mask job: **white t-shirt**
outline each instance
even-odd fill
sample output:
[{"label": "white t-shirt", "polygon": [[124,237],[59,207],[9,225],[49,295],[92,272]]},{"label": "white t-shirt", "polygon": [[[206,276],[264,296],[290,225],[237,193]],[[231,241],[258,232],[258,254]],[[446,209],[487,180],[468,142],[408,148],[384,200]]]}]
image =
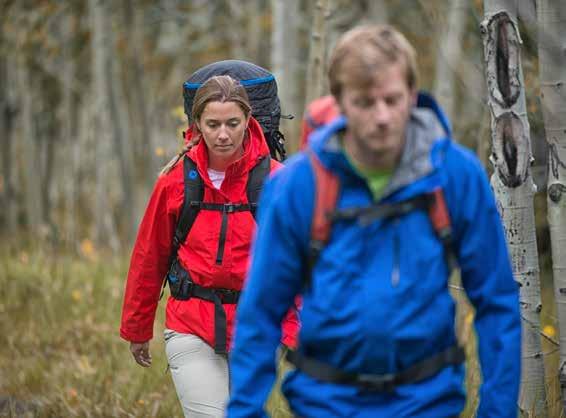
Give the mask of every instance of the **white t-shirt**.
[{"label": "white t-shirt", "polygon": [[210,179],[216,189],[220,189],[222,183],[225,177],[225,172],[221,171],[213,170],[215,169],[208,168],[207,171]]}]

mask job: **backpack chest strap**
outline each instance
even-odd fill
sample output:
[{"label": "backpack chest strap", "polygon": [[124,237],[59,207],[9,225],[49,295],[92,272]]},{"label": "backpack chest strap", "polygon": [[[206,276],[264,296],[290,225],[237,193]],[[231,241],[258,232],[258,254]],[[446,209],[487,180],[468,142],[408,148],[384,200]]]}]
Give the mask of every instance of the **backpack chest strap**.
[{"label": "backpack chest strap", "polygon": [[217,211],[225,213],[231,213],[247,211],[251,211],[257,207],[257,203],[250,203],[246,204],[240,203],[227,203],[223,204],[219,203],[208,203],[200,201],[190,201],[190,206],[202,210]]}]

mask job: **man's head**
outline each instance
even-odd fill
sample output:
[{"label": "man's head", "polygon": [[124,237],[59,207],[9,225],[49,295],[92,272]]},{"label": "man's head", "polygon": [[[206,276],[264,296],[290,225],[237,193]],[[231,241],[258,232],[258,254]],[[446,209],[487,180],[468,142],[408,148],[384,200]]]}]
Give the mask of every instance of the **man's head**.
[{"label": "man's head", "polygon": [[329,65],[329,79],[331,91],[348,120],[346,136],[346,146],[362,164],[379,168],[389,168],[395,165],[403,147],[405,130],[410,113],[416,99],[417,74],[416,65],[416,54],[413,48],[403,35],[390,26],[378,25],[369,25],[355,28],[345,33],[338,42],[332,54]]}]

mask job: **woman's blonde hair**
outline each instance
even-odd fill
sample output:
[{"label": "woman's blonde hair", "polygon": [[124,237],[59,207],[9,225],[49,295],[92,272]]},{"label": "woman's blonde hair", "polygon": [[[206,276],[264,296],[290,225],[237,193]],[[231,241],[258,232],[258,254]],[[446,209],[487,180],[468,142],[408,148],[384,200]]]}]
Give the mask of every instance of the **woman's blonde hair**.
[{"label": "woman's blonde hair", "polygon": [[246,89],[238,81],[227,75],[215,76],[209,79],[198,88],[195,94],[190,118],[191,124],[190,129],[194,130],[195,135],[192,140],[185,144],[182,150],[161,170],[160,175],[168,173],[189,150],[199,142],[200,138],[200,133],[195,123],[202,115],[208,103],[213,102],[235,102],[241,109],[247,119],[250,115],[252,110]]}]

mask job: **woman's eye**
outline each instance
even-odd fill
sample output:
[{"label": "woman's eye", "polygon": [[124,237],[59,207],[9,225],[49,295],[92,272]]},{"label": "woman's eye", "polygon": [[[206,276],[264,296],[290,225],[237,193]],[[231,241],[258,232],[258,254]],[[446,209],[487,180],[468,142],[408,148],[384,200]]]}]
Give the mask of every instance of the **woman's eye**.
[{"label": "woman's eye", "polygon": [[239,124],[239,121],[230,121],[228,125],[232,128],[236,128]]}]

